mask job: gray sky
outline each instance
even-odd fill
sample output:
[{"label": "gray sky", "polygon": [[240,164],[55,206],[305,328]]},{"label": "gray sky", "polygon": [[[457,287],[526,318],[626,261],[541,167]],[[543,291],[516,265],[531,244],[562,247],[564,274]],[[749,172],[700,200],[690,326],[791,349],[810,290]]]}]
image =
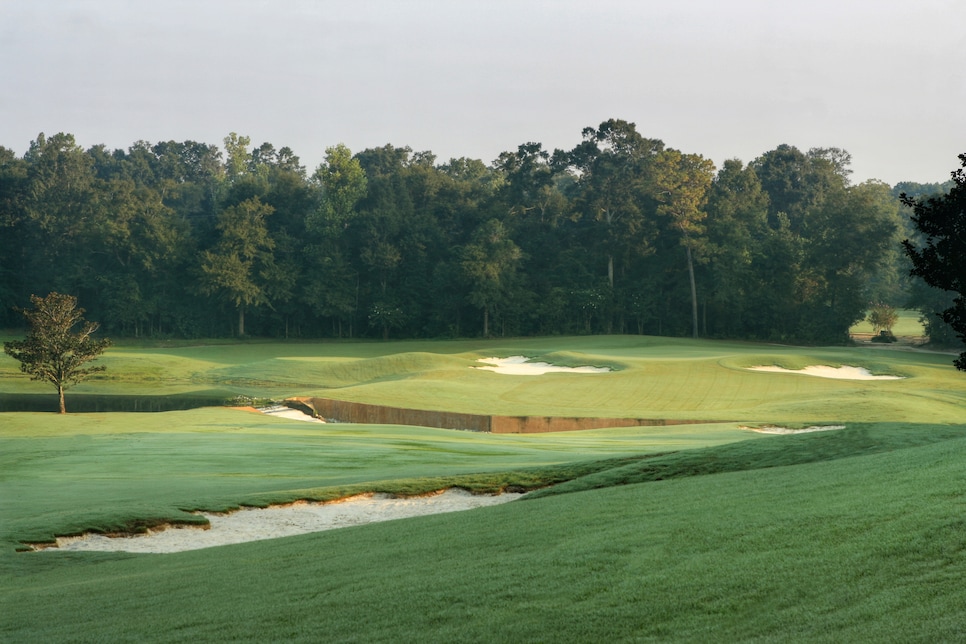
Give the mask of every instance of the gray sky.
[{"label": "gray sky", "polygon": [[582,129],[614,117],[636,122],[639,133],[690,153],[704,154],[720,166],[728,157],[748,161],[784,142],[801,148],[840,147],[852,152],[854,180],[944,182],[966,148],[966,4],[963,0],[349,0],[0,0],[0,144],[22,155],[39,133],[71,132],[84,148],[99,143],[125,149],[137,140],[193,140],[217,144],[231,131],[293,150],[312,171],[323,158],[325,147],[344,142],[353,152],[387,143],[435,152],[440,161],[463,156],[492,161],[502,152],[534,140],[549,149],[574,147]]}]

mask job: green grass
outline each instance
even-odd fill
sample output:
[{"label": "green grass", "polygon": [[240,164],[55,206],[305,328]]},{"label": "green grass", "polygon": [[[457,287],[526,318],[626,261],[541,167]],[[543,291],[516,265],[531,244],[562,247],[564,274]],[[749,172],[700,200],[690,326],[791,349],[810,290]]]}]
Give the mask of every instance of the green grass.
[{"label": "green grass", "polygon": [[[314,394],[378,403],[482,413],[698,418],[721,423],[520,436],[387,426],[315,425],[222,408],[151,414],[0,414],[0,641],[734,641],[956,641],[966,636],[964,483],[966,479],[966,377],[952,369],[949,355],[876,347],[824,348],[610,336],[485,342],[328,343],[250,343],[196,347],[120,346],[107,353],[105,379],[78,387],[78,392],[161,395],[213,390],[271,398]],[[327,499],[368,489],[412,495],[449,486],[480,491],[539,488],[530,499],[497,507],[177,554],[14,552],[21,543],[91,529],[131,528],[166,520],[196,520],[184,511],[265,504],[303,498]],[[519,354],[561,363],[612,366],[612,374],[515,377],[468,369],[478,357]],[[857,366],[907,377],[896,381],[844,381],[746,371],[757,364]],[[738,427],[763,424],[846,424],[845,430],[790,436],[765,436]],[[13,361],[0,358],[0,393],[48,390],[17,375]]]},{"label": "green grass", "polygon": [[[0,602],[7,607],[0,636],[10,641],[265,641],[729,641],[755,639],[826,641],[957,641],[966,630],[966,544],[963,495],[965,439],[947,435],[931,443],[909,448],[908,435],[933,429],[922,427],[883,433],[883,442],[896,441],[895,450],[797,465],[693,476],[573,493],[473,511],[171,555],[45,553],[17,555],[31,560],[30,573],[0,587]],[[821,441],[827,437],[815,434],[754,441],[752,447]]]},{"label": "green grass", "polygon": [[729,426],[687,426],[601,430],[540,436],[497,435],[427,428],[341,424],[318,425],[223,408],[208,408],[188,411],[151,414],[108,413],[67,415],[28,413],[5,414],[0,439],[0,545],[11,551],[22,541],[48,541],[57,535],[74,534],[90,529],[113,531],[132,525],[195,520],[187,511],[198,509],[215,510],[304,499],[326,500],[368,490],[421,494],[453,485],[482,490],[506,486],[531,487],[562,479],[556,471],[531,472],[534,468],[569,467],[576,462],[745,440],[755,434]]},{"label": "green grass", "polygon": [[966,438],[966,428],[959,426],[913,426],[886,424],[862,424],[856,423],[840,430],[785,436],[781,439],[760,442],[744,441],[726,445],[655,454],[623,462],[585,474],[555,486],[536,490],[531,495],[532,499],[580,491],[693,476],[798,465],[848,458],[921,446],[952,439]]},{"label": "green grass", "polygon": [[[627,336],[536,339],[491,342],[305,343],[248,344],[166,348],[120,347],[110,350],[101,361],[109,368],[102,378],[81,384],[68,392],[68,409],[71,393],[165,395],[194,393],[256,396],[266,398],[313,395],[395,406],[486,414],[639,417],[706,420],[807,422],[815,419],[935,422],[958,415],[966,388],[950,381],[951,357],[944,354],[916,353],[894,349],[798,347]],[[548,374],[542,377],[508,376],[469,368],[480,357],[518,354],[575,364],[608,365],[618,370],[610,374]],[[889,382],[836,381],[746,371],[746,367],[772,363],[792,369],[814,364],[863,366],[875,373],[908,376],[909,380]],[[12,358],[0,357],[0,393],[52,393],[52,388],[21,377]]]}]

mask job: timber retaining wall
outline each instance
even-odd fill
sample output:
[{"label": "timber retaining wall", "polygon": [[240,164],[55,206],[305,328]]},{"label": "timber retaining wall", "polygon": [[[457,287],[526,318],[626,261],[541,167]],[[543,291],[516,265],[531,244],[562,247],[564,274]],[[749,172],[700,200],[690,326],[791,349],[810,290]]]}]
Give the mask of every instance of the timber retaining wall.
[{"label": "timber retaining wall", "polygon": [[288,404],[306,408],[318,417],[331,421],[367,424],[394,424],[497,433],[538,433],[572,431],[617,427],[662,426],[720,422],[711,420],[649,419],[629,418],[512,416],[496,416],[400,408],[315,397],[289,399]]}]

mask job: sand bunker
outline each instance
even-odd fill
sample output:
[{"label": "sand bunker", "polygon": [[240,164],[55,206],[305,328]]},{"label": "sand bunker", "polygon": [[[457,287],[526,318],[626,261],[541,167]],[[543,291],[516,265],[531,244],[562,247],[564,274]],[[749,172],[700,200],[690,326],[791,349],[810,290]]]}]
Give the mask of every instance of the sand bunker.
[{"label": "sand bunker", "polygon": [[773,365],[769,366],[757,366],[748,368],[752,370],[770,372],[800,374],[835,379],[862,380],[892,380],[903,379],[899,376],[881,375],[873,375],[865,368],[850,366],[835,367],[820,365],[808,366],[800,370],[791,370]]},{"label": "sand bunker", "polygon": [[140,535],[125,537],[110,537],[94,534],[57,538],[56,546],[41,546],[36,549],[44,551],[120,551],[138,553],[170,553],[309,533],[396,519],[465,510],[505,503],[522,497],[521,493],[506,493],[498,495],[475,495],[462,490],[451,489],[436,494],[409,498],[395,498],[384,495],[361,495],[329,503],[300,502],[266,508],[246,508],[230,513],[197,513],[210,521],[210,527],[168,527]]},{"label": "sand bunker", "polygon": [[506,358],[483,358],[478,361],[488,366],[474,367],[478,369],[492,371],[498,373],[512,375],[541,375],[547,373],[603,373],[610,372],[611,368],[590,366],[572,367],[557,366],[544,362],[529,362],[525,356],[514,356]]},{"label": "sand bunker", "polygon": [[801,428],[792,428],[767,425],[758,427],[739,426],[739,429],[751,430],[756,432],[770,434],[796,434],[845,429],[845,425],[812,426]]},{"label": "sand bunker", "polygon": [[304,412],[297,409],[293,409],[286,406],[279,405],[265,408],[258,408],[257,411],[264,414],[279,417],[296,420],[320,423],[326,423],[323,419],[314,417]]}]

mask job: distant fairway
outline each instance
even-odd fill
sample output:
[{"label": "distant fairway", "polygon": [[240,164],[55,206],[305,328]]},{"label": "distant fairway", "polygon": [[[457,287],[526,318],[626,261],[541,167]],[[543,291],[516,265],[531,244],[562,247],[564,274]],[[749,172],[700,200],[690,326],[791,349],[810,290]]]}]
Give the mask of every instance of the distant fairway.
[{"label": "distant fairway", "polygon": [[[313,395],[416,408],[491,414],[718,419],[723,423],[532,435],[495,435],[401,426],[317,425],[222,408],[159,413],[1,414],[0,422],[0,641],[127,640],[551,641],[752,639],[869,640],[896,639],[955,640],[966,634],[966,560],[960,508],[966,461],[966,377],[952,369],[950,355],[879,347],[815,348],[625,336],[495,341],[359,343],[253,343],[157,348],[122,346],[106,354],[106,376],[70,393],[171,395],[203,392],[268,399]],[[498,507],[178,554],[16,553],[19,544],[90,529],[112,530],[168,520],[197,520],[185,510],[215,510],[307,498],[326,499],[372,489],[412,495],[454,485],[478,491],[543,488],[534,498]],[[479,357],[523,355],[558,364],[609,366],[613,373],[510,376],[472,369]],[[771,364],[795,370],[809,365],[854,366],[905,378],[891,381],[836,381],[800,375],[750,372],[747,367]],[[16,374],[16,362],[0,358],[0,393],[52,393]],[[842,423],[844,430],[794,436],[769,436],[741,428],[769,424],[794,426]]]},{"label": "distant fairway", "polygon": [[[824,420],[939,421],[959,417],[959,389],[950,389],[951,356],[934,353],[917,353],[885,348],[810,348],[634,336],[599,336],[586,338],[550,338],[504,341],[324,343],[259,343],[171,348],[118,347],[111,350],[101,362],[109,368],[102,379],[85,383],[68,392],[68,411],[71,393],[165,395],[179,394],[240,395],[277,399],[312,395],[402,407],[483,414],[634,417],[777,422]],[[606,366],[616,370],[606,374],[547,374],[539,377],[502,375],[471,368],[480,357],[522,355],[556,364]],[[872,373],[905,376],[909,379],[891,382],[837,381],[750,372],[747,367],[773,364],[792,369],[815,365],[867,367]],[[16,374],[16,363],[5,356],[0,360],[0,392],[49,393],[48,388]]]},{"label": "distant fairway", "polygon": [[[920,311],[910,310],[899,310],[897,323],[891,328],[894,335],[901,338],[918,339],[925,339],[925,330],[919,319],[921,315]],[[873,327],[868,321],[862,320],[850,329],[850,333],[855,334],[867,334],[871,335],[873,332]]]}]

